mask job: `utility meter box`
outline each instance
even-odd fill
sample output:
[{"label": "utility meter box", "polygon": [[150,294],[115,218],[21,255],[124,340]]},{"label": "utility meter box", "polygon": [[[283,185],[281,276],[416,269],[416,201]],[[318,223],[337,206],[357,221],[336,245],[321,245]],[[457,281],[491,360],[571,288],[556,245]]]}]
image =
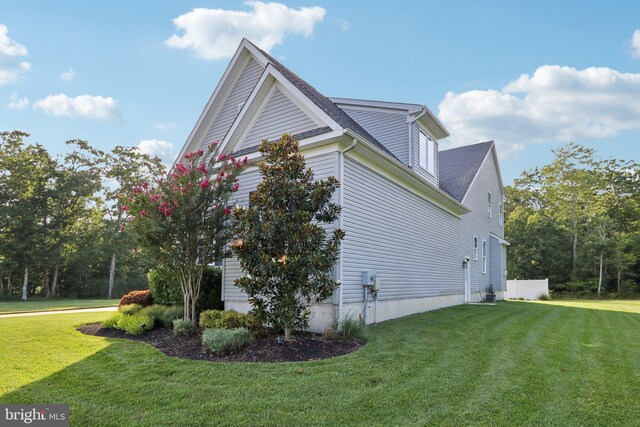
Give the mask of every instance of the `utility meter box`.
[{"label": "utility meter box", "polygon": [[374,293],[378,293],[380,289],[381,285],[381,279],[377,274],[373,276],[373,279],[371,285],[371,292]]}]

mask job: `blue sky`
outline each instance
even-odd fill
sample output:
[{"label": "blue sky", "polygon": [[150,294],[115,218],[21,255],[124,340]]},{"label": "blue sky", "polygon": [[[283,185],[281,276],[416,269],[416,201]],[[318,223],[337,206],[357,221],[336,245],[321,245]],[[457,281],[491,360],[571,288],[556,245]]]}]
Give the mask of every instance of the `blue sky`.
[{"label": "blue sky", "polygon": [[[139,145],[170,160],[179,151],[229,61],[221,46],[235,46],[243,34],[255,42],[269,43],[270,52],[325,95],[423,103],[439,116],[453,135],[444,146],[465,144],[487,139],[497,140],[505,183],[510,183],[522,170],[546,163],[551,157],[549,150],[571,140],[594,148],[603,156],[640,160],[640,30],[640,2],[494,2],[282,1],[280,5],[226,1],[91,1],[9,1],[0,4],[0,130],[20,129],[32,133],[32,141],[41,143],[56,154],[64,151],[64,140],[83,138],[105,150],[117,145]],[[259,10],[265,10],[270,19],[264,20]]]}]

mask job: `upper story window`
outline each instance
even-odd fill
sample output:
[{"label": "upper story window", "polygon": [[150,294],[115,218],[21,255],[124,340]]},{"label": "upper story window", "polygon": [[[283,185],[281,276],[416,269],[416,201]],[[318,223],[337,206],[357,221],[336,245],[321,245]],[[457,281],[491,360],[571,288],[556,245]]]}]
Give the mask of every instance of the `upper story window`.
[{"label": "upper story window", "polygon": [[503,204],[502,201],[499,205],[499,224],[502,226],[504,223],[504,219]]},{"label": "upper story window", "polygon": [[424,133],[425,132],[419,131],[419,165],[428,172],[433,175],[435,174],[435,144],[433,140]]},{"label": "upper story window", "polygon": [[492,216],[492,196],[491,192],[488,192],[487,195],[487,199],[488,217],[491,218]]}]

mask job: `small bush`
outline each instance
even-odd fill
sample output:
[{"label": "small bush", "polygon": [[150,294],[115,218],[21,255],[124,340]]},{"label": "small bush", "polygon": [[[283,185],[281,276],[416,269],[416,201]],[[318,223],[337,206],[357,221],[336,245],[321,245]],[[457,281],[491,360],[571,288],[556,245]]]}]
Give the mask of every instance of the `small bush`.
[{"label": "small bush", "polygon": [[110,317],[106,320],[102,322],[102,327],[105,328],[117,329],[117,324],[121,317],[122,317],[122,313],[118,312],[115,313],[115,314]]},{"label": "small bush", "polygon": [[122,314],[120,318],[117,323],[117,328],[126,332],[127,334],[136,335],[142,334],[144,332],[153,328],[154,321],[153,317],[149,316],[137,315],[132,315]]},{"label": "small bush", "polygon": [[551,299],[550,295],[547,293],[542,293],[538,298],[539,300],[544,301],[550,301]]},{"label": "small bush", "polygon": [[244,328],[235,328],[233,329],[206,329],[202,336],[202,343],[212,351],[215,355],[223,355],[235,351],[241,350],[251,344],[254,340],[250,332]]},{"label": "small bush", "polygon": [[223,310],[207,310],[200,313],[199,322],[200,327],[204,329],[220,328],[220,321],[224,312]]},{"label": "small bush", "polygon": [[142,306],[148,306],[153,304],[153,300],[151,290],[138,290],[136,291],[132,291],[125,295],[121,298],[119,303],[119,307],[130,304],[138,304]]},{"label": "small bush", "polygon": [[188,320],[182,319],[177,319],[173,321],[173,330],[176,335],[183,336],[187,336],[192,335],[195,331],[195,327],[194,323]]},{"label": "small bush", "polygon": [[333,322],[331,328],[333,332],[325,333],[325,339],[340,339],[349,342],[354,342],[366,339],[366,332],[365,327],[358,319],[353,316],[345,316],[342,320],[336,319]]},{"label": "small bush", "polygon": [[260,335],[264,333],[264,327],[257,317],[251,314],[242,313],[232,310],[223,311],[219,310],[208,310],[200,314],[200,325],[202,328],[229,329],[244,328],[255,334]]},{"label": "small bush", "polygon": [[159,327],[173,327],[173,321],[182,317],[183,315],[183,306],[166,306],[155,304],[150,306],[145,307],[140,310],[139,314],[151,316],[156,320],[154,326]]},{"label": "small bush", "polygon": [[118,311],[123,314],[128,315],[132,315],[136,314],[141,311],[142,307],[142,305],[138,304],[129,304],[125,305],[119,306]]}]

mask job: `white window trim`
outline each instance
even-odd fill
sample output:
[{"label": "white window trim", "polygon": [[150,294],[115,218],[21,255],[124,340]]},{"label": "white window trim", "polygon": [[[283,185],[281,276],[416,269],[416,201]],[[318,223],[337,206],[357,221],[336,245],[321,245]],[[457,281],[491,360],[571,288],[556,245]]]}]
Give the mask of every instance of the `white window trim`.
[{"label": "white window trim", "polygon": [[[422,169],[426,171],[428,162],[428,138],[427,134],[420,129],[419,131],[418,152],[418,164]],[[424,164],[423,161],[423,154],[424,156]],[[424,141],[423,139],[424,136]]]},{"label": "white window trim", "polygon": [[[418,127],[418,151],[417,155],[418,159],[417,165],[424,171],[430,175],[435,177],[436,147],[436,142],[422,127]],[[424,165],[422,162],[422,156],[423,148],[425,156]],[[421,139],[421,136],[424,136],[424,145]]]},{"label": "white window trim", "polygon": [[492,196],[491,192],[488,191],[487,194],[487,202],[488,214],[488,218],[492,218]]},{"label": "white window trim", "polygon": [[488,252],[487,248],[487,244],[486,240],[482,240],[482,273],[485,274],[486,274],[487,261],[487,252]]},{"label": "white window trim", "polygon": [[477,236],[473,236],[473,244],[472,242],[473,247],[472,252],[473,254],[473,258],[476,262],[478,259],[478,238]]}]

